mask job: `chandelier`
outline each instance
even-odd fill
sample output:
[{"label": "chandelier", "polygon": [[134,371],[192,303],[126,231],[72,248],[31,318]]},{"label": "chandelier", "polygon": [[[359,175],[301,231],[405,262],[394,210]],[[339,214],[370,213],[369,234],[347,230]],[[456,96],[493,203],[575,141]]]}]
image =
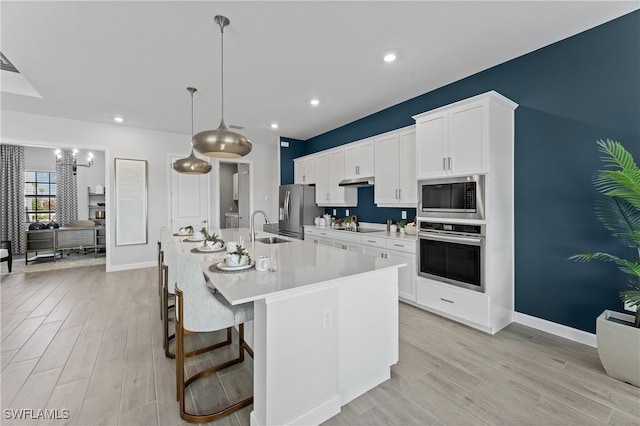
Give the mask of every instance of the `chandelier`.
[{"label": "chandelier", "polygon": [[90,151],[87,156],[87,164],[82,164],[77,162],[77,158],[78,150],[73,148],[72,155],[72,162],[64,162],[62,152],[59,148],[55,151],[56,157],[56,164],[63,166],[68,166],[72,167],[73,174],[76,175],[78,167],[91,167],[94,163],[93,159],[93,155]]}]

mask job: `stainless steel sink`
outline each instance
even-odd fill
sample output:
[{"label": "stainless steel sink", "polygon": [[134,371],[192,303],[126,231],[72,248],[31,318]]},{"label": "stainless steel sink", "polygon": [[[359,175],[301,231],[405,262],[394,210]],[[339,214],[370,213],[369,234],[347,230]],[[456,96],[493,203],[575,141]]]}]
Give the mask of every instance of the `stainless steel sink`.
[{"label": "stainless steel sink", "polygon": [[266,244],[273,244],[290,242],[289,240],[276,237],[266,237],[262,238],[257,238],[256,241]]}]

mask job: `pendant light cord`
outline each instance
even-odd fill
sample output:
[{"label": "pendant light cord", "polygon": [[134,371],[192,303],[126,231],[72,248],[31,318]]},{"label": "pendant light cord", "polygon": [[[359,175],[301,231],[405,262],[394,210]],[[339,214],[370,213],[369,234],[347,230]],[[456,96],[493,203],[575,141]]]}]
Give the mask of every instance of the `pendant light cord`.
[{"label": "pendant light cord", "polygon": [[226,127],[224,123],[224,27],[223,23],[220,23],[221,35],[221,120],[222,126]]}]

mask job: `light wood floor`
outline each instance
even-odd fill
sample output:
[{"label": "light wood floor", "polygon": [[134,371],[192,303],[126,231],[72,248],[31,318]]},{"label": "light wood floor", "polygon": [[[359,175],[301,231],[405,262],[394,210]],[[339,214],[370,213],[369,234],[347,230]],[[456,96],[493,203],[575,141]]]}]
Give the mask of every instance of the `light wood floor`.
[{"label": "light wood floor", "polygon": [[[175,366],[163,353],[155,268],[106,274],[103,266],[1,276],[1,424],[182,425],[175,397]],[[400,362],[391,369],[393,378],[343,407],[341,413],[326,423],[333,425],[411,424],[562,425],[588,425],[593,424],[640,425],[640,389],[610,378],[603,371],[595,349],[514,324],[493,337],[404,304],[400,304]],[[207,410],[230,399],[242,398],[252,391],[252,362],[249,356],[245,363],[198,382],[187,402],[195,410]],[[45,409],[70,410],[67,420],[18,421],[6,418],[5,409]],[[230,355],[230,349],[189,360],[188,373]],[[216,423],[223,424],[249,424],[250,406]],[[217,335],[199,337],[203,342],[216,340]]]}]

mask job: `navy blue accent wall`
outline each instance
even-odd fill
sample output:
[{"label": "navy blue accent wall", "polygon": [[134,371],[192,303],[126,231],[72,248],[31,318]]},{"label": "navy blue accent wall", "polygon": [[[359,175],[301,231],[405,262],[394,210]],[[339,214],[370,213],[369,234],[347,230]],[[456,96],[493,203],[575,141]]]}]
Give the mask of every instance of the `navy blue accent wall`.
[{"label": "navy blue accent wall", "polygon": [[[519,104],[515,116],[515,297],[516,311],[590,332],[595,332],[595,318],[605,309],[622,310],[618,292],[626,287],[626,279],[613,264],[593,263],[579,265],[566,259],[573,254],[591,251],[606,251],[631,257],[634,251],[622,247],[595,218],[593,206],[597,194],[590,183],[595,171],[602,167],[595,143],[598,139],[612,138],[624,144],[640,163],[640,19],[640,10],[610,22],[387,109],[306,141],[307,154],[411,124],[413,115],[494,89]],[[352,210],[363,217],[378,217],[375,206],[360,198],[358,208]]]},{"label": "navy blue accent wall", "polygon": [[[380,208],[375,206],[374,201],[374,187],[362,187],[358,189],[358,203],[357,207],[341,208],[335,208],[337,212],[336,217],[345,217],[347,208],[350,215],[357,215],[359,222],[380,223],[386,223],[387,219],[391,219],[395,223],[400,222],[402,215],[402,211],[406,211],[408,220],[414,219],[416,215],[416,208]],[[324,212],[333,215],[333,208],[326,208]]]},{"label": "navy blue accent wall", "polygon": [[279,142],[289,142],[289,147],[283,147],[280,145],[280,185],[293,184],[294,182],[294,166],[293,159],[303,156],[307,153],[305,152],[306,146],[305,141],[289,138],[281,137]]}]

